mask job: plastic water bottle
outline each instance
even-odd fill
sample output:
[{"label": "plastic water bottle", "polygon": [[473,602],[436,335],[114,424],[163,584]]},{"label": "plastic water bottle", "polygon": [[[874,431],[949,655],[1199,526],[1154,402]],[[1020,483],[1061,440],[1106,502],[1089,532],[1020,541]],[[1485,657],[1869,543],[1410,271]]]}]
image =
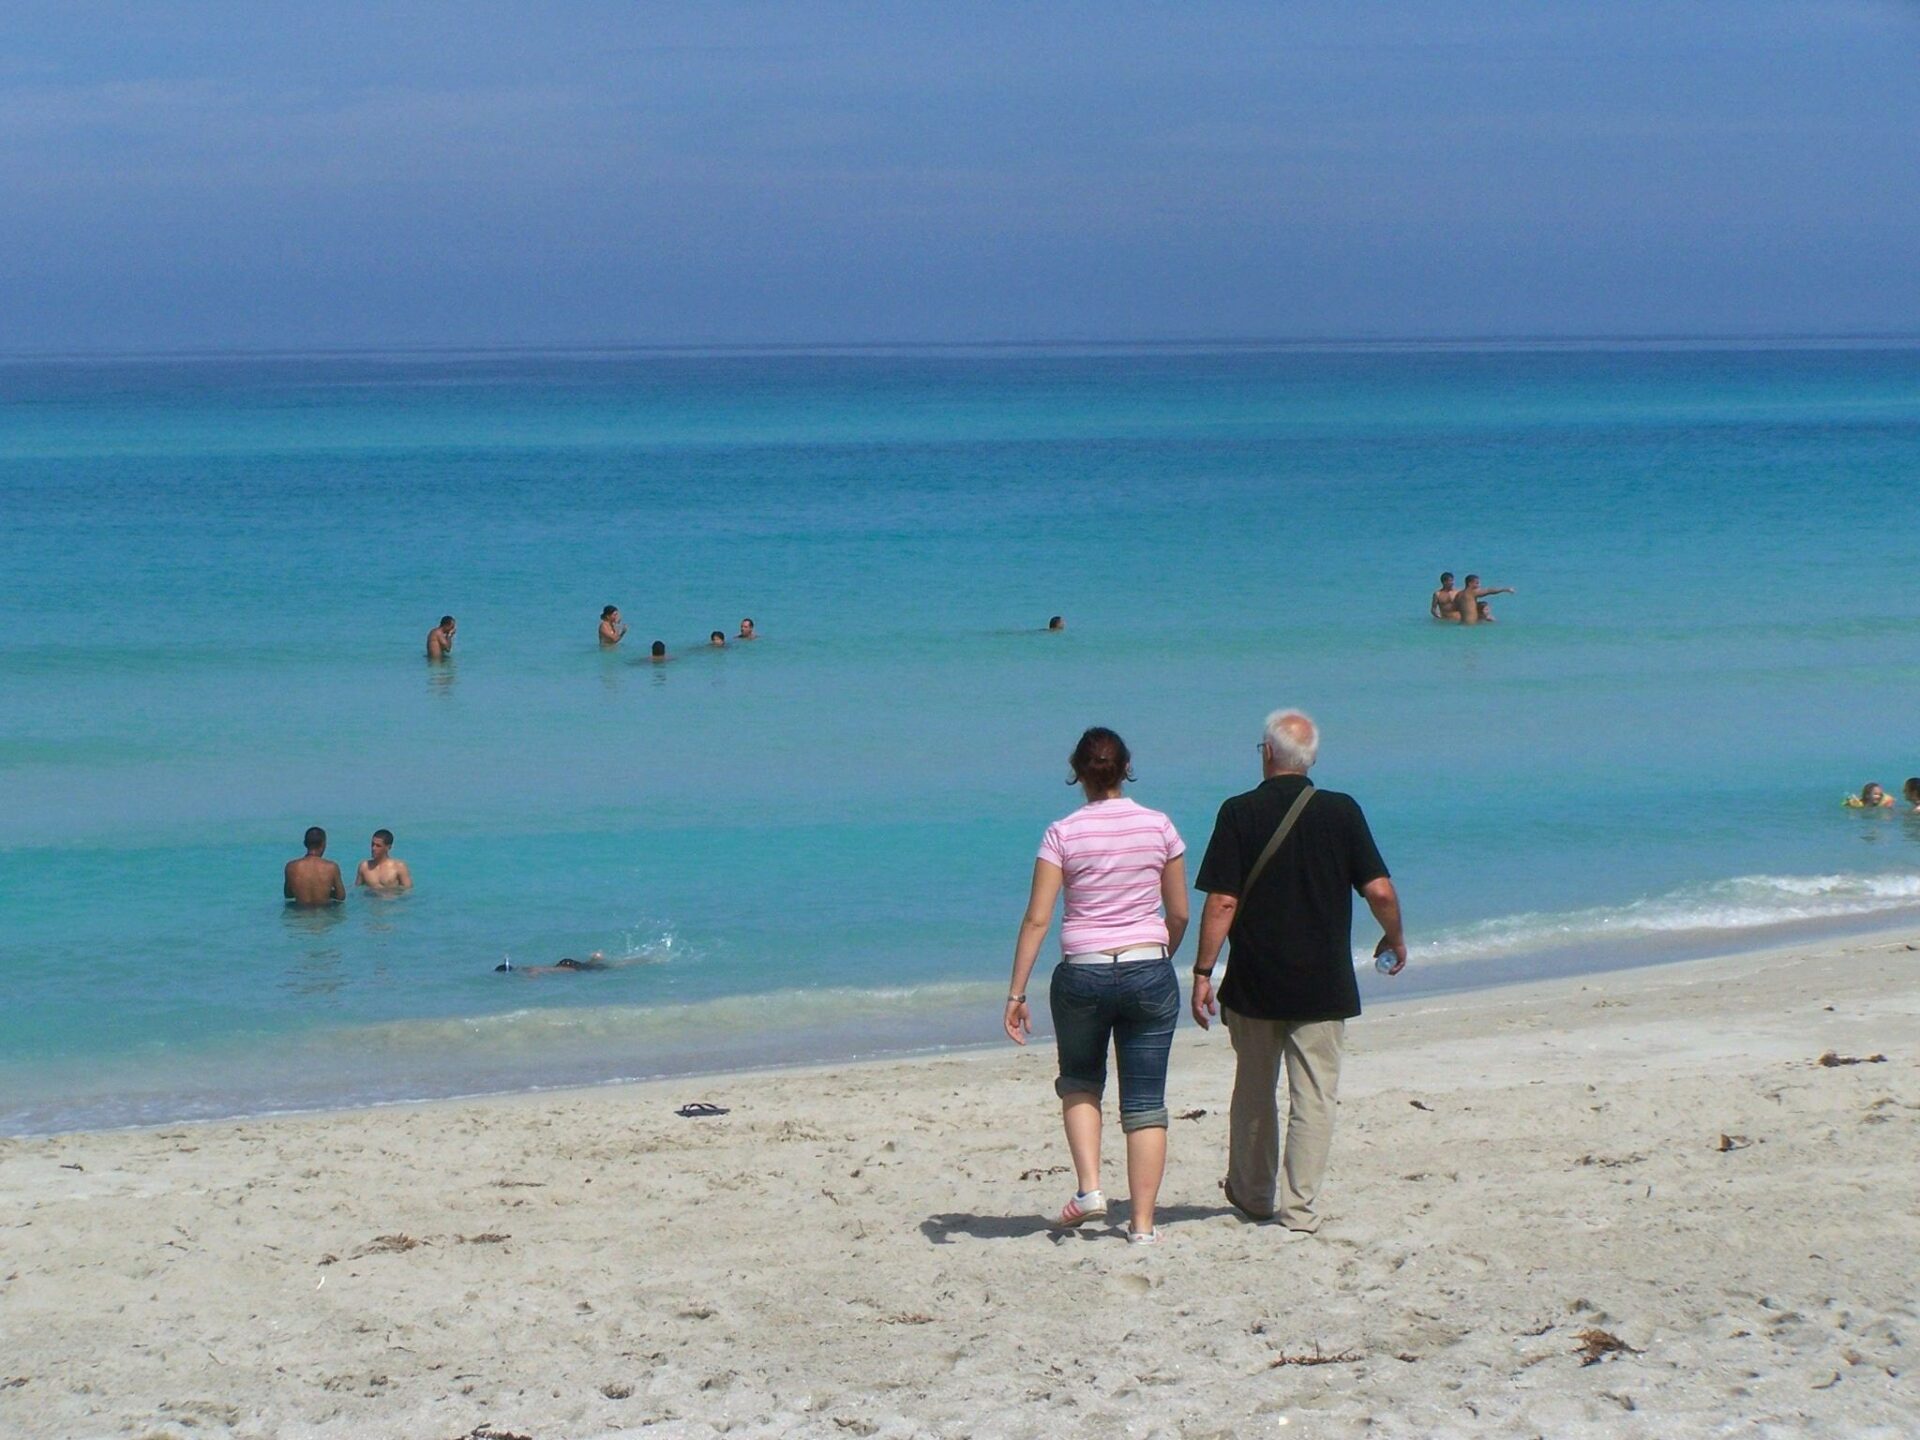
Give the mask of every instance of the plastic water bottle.
[{"label": "plastic water bottle", "polygon": [[1374,962],[1374,967],[1378,973],[1385,975],[1391,972],[1397,958],[1395,952],[1390,949],[1376,955]]}]

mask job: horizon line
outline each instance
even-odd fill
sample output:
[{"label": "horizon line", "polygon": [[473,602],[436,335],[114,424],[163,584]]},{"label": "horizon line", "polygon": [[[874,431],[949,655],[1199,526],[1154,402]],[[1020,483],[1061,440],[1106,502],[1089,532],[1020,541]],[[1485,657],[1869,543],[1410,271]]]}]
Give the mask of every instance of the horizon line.
[{"label": "horizon line", "polygon": [[0,363],[129,360],[180,360],[549,355],[756,355],[852,354],[898,351],[1210,350],[1231,351],[1386,348],[1602,347],[1686,346],[1777,348],[1822,345],[1920,344],[1920,330],[1879,331],[1523,332],[1463,334],[1253,336],[1071,337],[952,340],[911,339],[727,341],[577,341],[542,343],[357,344],[265,346],[185,346],[146,348],[0,349]]}]

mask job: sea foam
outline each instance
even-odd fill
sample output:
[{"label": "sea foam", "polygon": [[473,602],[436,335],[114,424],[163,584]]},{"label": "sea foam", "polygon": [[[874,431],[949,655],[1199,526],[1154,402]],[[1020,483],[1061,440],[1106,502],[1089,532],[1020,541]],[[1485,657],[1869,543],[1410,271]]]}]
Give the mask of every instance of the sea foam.
[{"label": "sea foam", "polygon": [[[1752,875],[1684,887],[1627,903],[1580,908],[1563,912],[1522,912],[1449,928],[1411,947],[1410,958],[1424,964],[1488,960],[1583,947],[1629,947],[1639,942],[1689,937],[1716,938],[1738,944],[1739,937],[1812,922],[1841,922],[1894,917],[1909,910],[1920,916],[1920,872],[1897,871],[1870,874]],[[1371,962],[1372,949],[1356,947],[1356,964]]]}]

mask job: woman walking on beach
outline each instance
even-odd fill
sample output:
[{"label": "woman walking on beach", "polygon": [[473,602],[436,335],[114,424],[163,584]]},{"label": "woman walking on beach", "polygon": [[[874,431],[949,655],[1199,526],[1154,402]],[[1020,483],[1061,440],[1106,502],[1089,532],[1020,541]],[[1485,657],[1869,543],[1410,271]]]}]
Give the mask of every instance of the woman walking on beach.
[{"label": "woman walking on beach", "polygon": [[1061,962],[1054,970],[1049,993],[1061,1071],[1056,1083],[1079,1190],[1058,1213],[1056,1224],[1070,1227],[1106,1213],[1100,1184],[1101,1110],[1110,1040],[1117,1059],[1122,1127],[1126,1137],[1132,1244],[1155,1244],[1154,1209],[1165,1166],[1168,1116],[1164,1082],[1180,997],[1171,959],[1181,942],[1189,919],[1183,841],[1168,817],[1124,797],[1122,785],[1132,779],[1129,750],[1114,731],[1097,726],[1084,732],[1070,759],[1072,777],[1088,803],[1047,828],[1035,863],[1028,906],[1018,934],[1004,1025],[1009,1038],[1024,1045],[1031,1029],[1026,985],[1051,922],[1055,899],[1065,891]]}]

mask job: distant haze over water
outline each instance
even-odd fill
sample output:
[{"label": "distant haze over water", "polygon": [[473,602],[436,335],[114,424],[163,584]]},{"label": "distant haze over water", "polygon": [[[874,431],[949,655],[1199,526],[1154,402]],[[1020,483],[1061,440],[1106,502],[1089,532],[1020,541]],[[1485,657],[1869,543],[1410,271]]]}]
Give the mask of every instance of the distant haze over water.
[{"label": "distant haze over water", "polygon": [[[1258,721],[1283,702],[1315,713],[1326,733],[1316,780],[1362,800],[1404,896],[1416,963],[1395,990],[1610,965],[1920,915],[1920,824],[1840,809],[1843,792],[1920,773],[1920,349],[1895,343],[1749,347],[1649,345],[1017,347],[788,353],[505,353],[0,363],[0,1130],[40,1129],[611,1078],[989,1039],[1038,834],[1075,801],[1063,760],[1084,725],[1112,724],[1135,749],[1139,800],[1171,812],[1198,857],[1220,798],[1257,780]],[[325,917],[282,912],[278,869],[317,822],[349,877],[375,826],[395,829],[418,891]],[[1425,600],[1442,568],[1519,588],[1478,631],[1430,623]],[[600,950],[622,963],[605,974],[527,980],[492,970]],[[427,667],[424,634],[448,610],[461,622],[453,664]],[[632,627],[625,647],[602,653],[593,627],[610,602]],[[711,653],[704,638],[751,615],[765,638]]]}]

